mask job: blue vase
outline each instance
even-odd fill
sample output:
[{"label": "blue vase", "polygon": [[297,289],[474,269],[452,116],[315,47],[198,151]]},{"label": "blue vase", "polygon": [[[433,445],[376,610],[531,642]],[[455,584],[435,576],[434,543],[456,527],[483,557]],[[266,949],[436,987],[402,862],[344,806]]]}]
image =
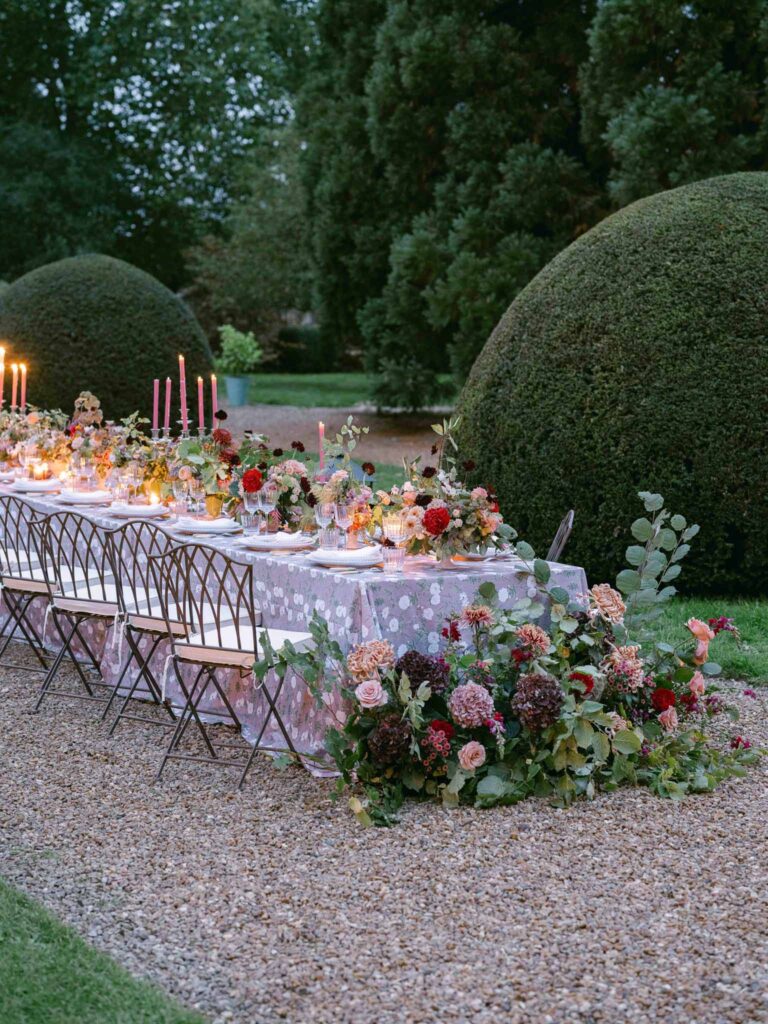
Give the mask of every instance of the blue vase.
[{"label": "blue vase", "polygon": [[248,398],[249,376],[225,376],[225,380],[227,396],[227,401],[229,406],[242,406],[247,404]]}]

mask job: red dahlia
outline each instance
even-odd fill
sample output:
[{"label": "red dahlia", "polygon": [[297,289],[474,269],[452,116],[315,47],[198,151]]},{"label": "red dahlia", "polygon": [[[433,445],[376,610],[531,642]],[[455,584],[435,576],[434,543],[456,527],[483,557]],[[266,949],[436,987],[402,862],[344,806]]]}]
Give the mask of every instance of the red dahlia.
[{"label": "red dahlia", "polygon": [[212,433],[212,439],[218,444],[227,448],[232,442],[232,436],[230,432],[223,428],[215,428]]},{"label": "red dahlia", "polygon": [[255,468],[251,468],[244,473],[242,479],[243,490],[248,493],[252,493],[256,492],[262,487],[263,477],[259,469]]},{"label": "red dahlia", "polygon": [[452,724],[444,720],[439,720],[435,719],[430,723],[430,727],[437,732],[442,732],[449,740],[453,737],[455,730]]},{"label": "red dahlia", "polygon": [[657,711],[662,712],[675,705],[676,701],[676,695],[671,689],[660,687],[653,692],[651,698],[652,704]]},{"label": "red dahlia", "polygon": [[444,532],[448,526],[450,521],[450,515],[448,511],[445,507],[438,507],[434,508],[428,508],[425,512],[423,519],[423,525],[427,532],[432,536],[438,536]]}]

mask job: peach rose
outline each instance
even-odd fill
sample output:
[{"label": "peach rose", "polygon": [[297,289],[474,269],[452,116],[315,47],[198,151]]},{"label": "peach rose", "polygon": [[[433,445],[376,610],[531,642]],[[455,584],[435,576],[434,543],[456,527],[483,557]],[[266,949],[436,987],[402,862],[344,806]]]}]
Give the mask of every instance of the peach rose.
[{"label": "peach rose", "polygon": [[705,694],[706,685],[702,672],[696,671],[689,683],[690,692],[695,696],[701,696]]},{"label": "peach rose", "polygon": [[678,726],[678,716],[674,707],[670,707],[660,714],[658,719],[664,730],[669,733],[674,732]]},{"label": "peach rose", "polygon": [[488,497],[488,493],[486,489],[482,487],[476,487],[470,492],[470,496],[473,501],[480,501],[485,499]]},{"label": "peach rose", "polygon": [[693,658],[694,664],[701,665],[707,661],[708,655],[709,643],[715,636],[714,631],[705,623],[695,618],[690,618],[686,624],[687,627],[697,641],[697,645]]},{"label": "peach rose", "polygon": [[355,695],[361,706],[366,709],[370,709],[382,706],[387,703],[388,697],[382,686],[381,682],[377,679],[370,679],[362,682],[355,689]]},{"label": "peach rose", "polygon": [[458,753],[459,764],[464,771],[472,771],[480,767],[485,763],[486,757],[486,751],[482,744],[476,741],[470,741],[461,748]]}]

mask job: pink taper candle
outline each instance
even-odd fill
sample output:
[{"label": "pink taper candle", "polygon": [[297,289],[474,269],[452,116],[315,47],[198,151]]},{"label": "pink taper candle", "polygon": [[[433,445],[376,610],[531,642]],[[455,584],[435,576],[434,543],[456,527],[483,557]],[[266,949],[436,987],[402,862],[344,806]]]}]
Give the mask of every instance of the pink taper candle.
[{"label": "pink taper candle", "polygon": [[160,383],[159,379],[154,379],[153,384],[153,403],[152,426],[152,430],[157,430],[159,425],[159,389]]},{"label": "pink taper candle", "polygon": [[188,412],[187,407],[186,384],[185,359],[183,355],[179,354],[179,372],[180,400],[182,431],[188,433]]},{"label": "pink taper candle", "polygon": [[12,374],[12,388],[11,409],[16,410],[17,387],[18,373],[18,365],[14,362],[11,366]]},{"label": "pink taper candle", "polygon": [[212,414],[212,425],[215,430],[216,424],[216,415],[218,411],[217,390],[217,378],[215,374],[211,374],[211,392]]},{"label": "pink taper candle", "polygon": [[27,369],[26,364],[21,363],[19,368],[21,377],[20,384],[20,406],[23,412],[26,407],[27,377]]},{"label": "pink taper candle", "polygon": [[172,388],[172,381],[170,377],[166,377],[166,381],[164,419],[164,428],[167,430],[170,426],[170,420]]},{"label": "pink taper candle", "polygon": [[318,425],[319,433],[319,465],[320,469],[324,468],[324,445],[325,429],[324,424],[321,420]]},{"label": "pink taper candle", "polygon": [[200,429],[204,430],[205,426],[204,405],[203,382],[203,378],[199,375],[197,379],[198,403],[198,424]]},{"label": "pink taper candle", "polygon": [[5,349],[0,346],[0,411],[4,403],[4,387],[5,357]]}]

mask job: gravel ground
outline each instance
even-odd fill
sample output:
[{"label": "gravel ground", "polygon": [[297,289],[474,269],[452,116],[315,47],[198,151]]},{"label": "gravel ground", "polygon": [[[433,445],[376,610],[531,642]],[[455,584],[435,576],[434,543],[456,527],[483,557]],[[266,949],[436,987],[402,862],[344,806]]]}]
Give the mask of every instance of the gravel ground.
[{"label": "gravel ground", "polygon": [[[38,677],[5,671],[0,679],[0,873],[53,910],[97,946],[218,1022],[317,1024],[504,1022],[604,1024],[751,1024],[768,1021],[768,763],[711,795],[677,805],[631,789],[559,812],[540,802],[483,812],[414,805],[394,830],[362,830],[330,796],[331,786],[295,769],[282,772],[258,762],[242,794],[236,792],[229,771],[172,764],[160,785],[152,785],[161,733],[138,724],[124,725],[110,742],[92,707],[51,699],[37,716],[27,714]],[[768,690],[753,699],[740,697],[742,734],[767,743]]]},{"label": "gravel ground", "polygon": [[335,436],[349,415],[353,415],[358,426],[369,426],[369,433],[361,440],[358,452],[360,459],[385,464],[400,465],[403,457],[412,458],[420,454],[425,461],[429,461],[430,448],[437,439],[430,425],[440,421],[446,413],[410,414],[378,414],[369,410],[319,407],[311,408],[277,405],[258,404],[234,408],[228,411],[227,428],[238,434],[248,428],[266,434],[273,444],[288,448],[293,440],[302,440],[310,451],[317,451],[318,421],[325,422],[327,438]]}]

